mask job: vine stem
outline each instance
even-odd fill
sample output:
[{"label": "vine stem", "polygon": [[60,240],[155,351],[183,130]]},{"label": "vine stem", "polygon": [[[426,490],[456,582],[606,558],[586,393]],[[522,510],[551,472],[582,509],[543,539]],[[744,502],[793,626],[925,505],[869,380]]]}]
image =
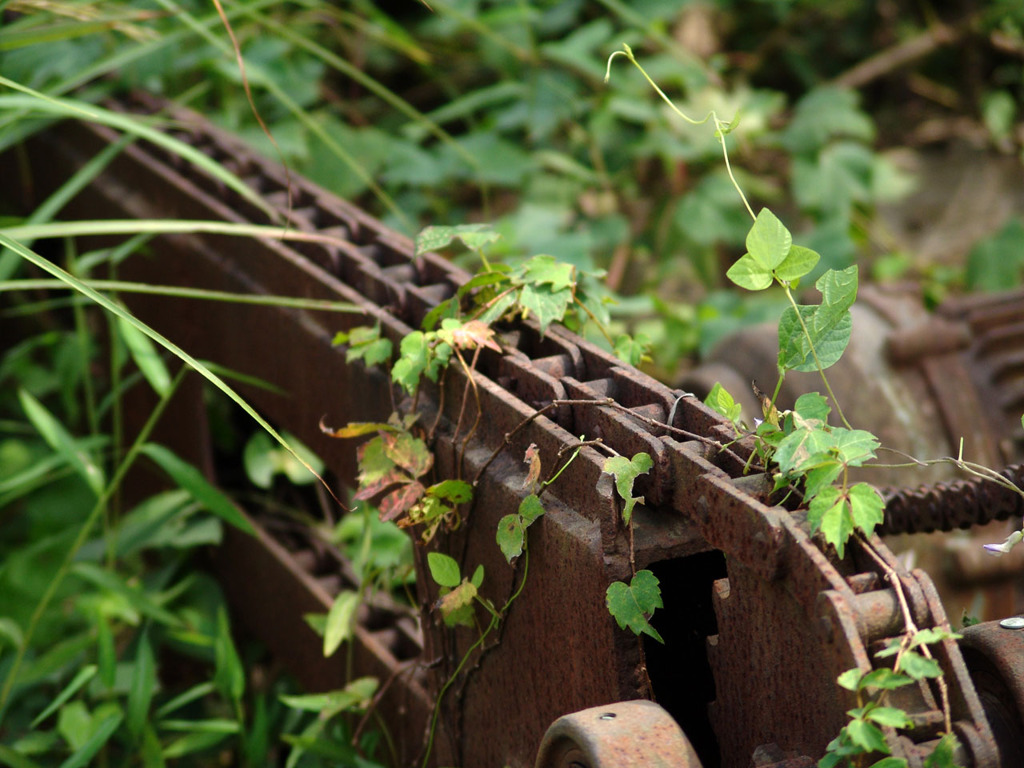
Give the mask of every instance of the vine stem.
[{"label": "vine stem", "polygon": [[610,78],[610,66],[616,56],[624,56],[638,69],[649,84],[674,113],[690,125],[698,126],[707,123],[710,119],[715,127],[715,135],[722,147],[725,166],[729,177],[751,218],[756,221],[756,215],[736,179],[731,166],[725,141],[725,136],[734,128],[738,121],[723,122],[719,119],[715,110],[711,110],[702,120],[696,120],[690,117],[680,110],[649,75],[636,58],[628,44],[623,43],[623,49],[612,53],[608,58],[605,79],[606,84]]},{"label": "vine stem", "polygon": [[525,585],[527,579],[529,563],[529,549],[524,540],[523,557],[523,573],[518,588],[508,599],[503,607],[498,611],[483,601],[477,598],[491,613],[491,617],[487,627],[469,647],[454,671],[441,688],[435,701],[431,719],[427,743],[421,768],[427,768],[435,739],[438,720],[440,716],[441,705],[444,697],[476,650],[481,647],[493,630],[497,628],[513,602],[519,597]]},{"label": "vine stem", "polygon": [[[894,664],[894,669],[899,669],[900,660],[919,630],[912,616],[899,575],[875,550],[870,541],[861,534],[860,539],[863,545],[864,549],[886,574],[886,580],[890,582],[897,596],[905,622],[905,631],[900,650],[897,654]],[[940,675],[935,681],[940,691],[946,733],[952,733],[951,716],[948,689],[944,676]],[[927,644],[922,643],[919,647],[926,658],[935,660]]]},{"label": "vine stem", "polygon": [[896,464],[885,464],[875,463],[865,466],[882,468],[927,467],[943,464],[949,464],[971,475],[994,483],[1004,488],[1024,497],[1024,490],[1005,477],[986,466],[964,460],[959,457],[944,457],[936,459],[922,460],[897,449],[881,446],[878,450],[884,450],[907,458],[908,462]]},{"label": "vine stem", "polygon": [[611,397],[601,399],[560,399],[549,402],[524,419],[505,435],[501,445],[496,448],[480,468],[474,478],[473,485],[476,486],[484,473],[502,451],[511,445],[511,438],[528,425],[541,416],[560,406],[605,406],[626,413],[645,424],[691,440],[698,441],[722,451],[729,449],[719,441],[640,414],[618,403]]},{"label": "vine stem", "polygon": [[[796,303],[789,285],[780,281],[784,288],[786,296],[795,313],[815,363],[815,367],[819,374],[826,390],[835,407],[836,412],[846,429],[853,429],[842,410],[841,406],[831,387],[817,353],[810,333]],[[779,387],[777,385],[776,394]],[[780,379],[779,386],[782,384]]]}]

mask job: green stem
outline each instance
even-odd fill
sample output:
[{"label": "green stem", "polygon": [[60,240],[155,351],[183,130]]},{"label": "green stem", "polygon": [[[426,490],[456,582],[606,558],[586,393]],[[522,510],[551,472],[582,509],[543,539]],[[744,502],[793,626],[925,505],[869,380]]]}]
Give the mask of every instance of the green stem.
[{"label": "green stem", "polygon": [[[241,294],[230,292],[164,285],[156,285],[118,280],[82,279],[82,282],[97,291],[114,291],[124,293],[147,294],[174,297],[262,305],[291,308],[365,314],[365,310],[351,303],[334,301],[270,295]],[[69,289],[68,284],[56,279],[21,279],[17,280],[0,281],[0,291]]]},{"label": "green stem", "polygon": [[162,397],[150,415],[116,473],[95,503],[64,559],[33,612],[6,679],[0,692],[0,721],[5,713],[8,701],[33,636],[42,617],[69,571],[77,553],[86,542],[92,529],[106,507],[109,500],[124,478],[161,416],[188,369],[182,366],[165,395]]},{"label": "green stem", "polygon": [[490,606],[486,606],[492,613],[491,619],[487,627],[476,641],[469,647],[452,674],[441,688],[434,704],[429,731],[428,739],[422,764],[422,768],[427,768],[432,750],[442,702],[445,695],[457,678],[474,652],[481,646],[489,635],[499,624],[511,605],[520,595],[525,585],[528,573],[529,557],[528,548],[524,540],[523,557],[523,574],[517,589],[509,598],[500,611],[496,612]]},{"label": "green stem", "polygon": [[785,291],[786,296],[795,313],[815,363],[816,368],[822,380],[824,386],[835,408],[836,412],[846,429],[853,429],[843,412],[840,404],[831,387],[817,354],[809,331],[793,296],[789,285],[784,282],[780,281]]},{"label": "green stem", "polygon": [[608,59],[605,78],[606,83],[610,77],[610,67],[613,59],[619,55],[625,56],[640,72],[654,90],[676,115],[691,125],[697,126],[702,125],[711,120],[715,127],[715,135],[721,144],[727,173],[733,185],[752,219],[756,221],[756,216],[746,197],[736,179],[732,170],[725,141],[725,135],[735,127],[736,121],[722,122],[718,117],[716,111],[712,110],[701,120],[696,120],[690,117],[680,110],[649,75],[636,59],[629,45],[623,42],[623,50],[613,52]]}]

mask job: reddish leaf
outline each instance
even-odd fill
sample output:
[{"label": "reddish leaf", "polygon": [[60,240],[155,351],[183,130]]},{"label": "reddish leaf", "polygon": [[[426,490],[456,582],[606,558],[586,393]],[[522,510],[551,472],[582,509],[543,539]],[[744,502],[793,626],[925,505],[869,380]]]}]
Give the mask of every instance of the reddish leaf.
[{"label": "reddish leaf", "polygon": [[382,499],[380,506],[380,520],[385,521],[392,521],[402,516],[419,501],[425,490],[423,485],[417,481],[413,481],[395,490]]},{"label": "reddish leaf", "polygon": [[414,477],[419,477],[425,474],[431,467],[433,463],[433,457],[423,441],[406,432],[386,433],[381,435],[383,446],[384,454],[396,464],[407,470]]},{"label": "reddish leaf", "polygon": [[494,332],[486,323],[478,319],[469,321],[456,328],[450,330],[451,344],[459,349],[475,349],[485,347],[501,353],[501,347],[493,340]]},{"label": "reddish leaf", "polygon": [[524,453],[524,463],[530,464],[527,477],[523,485],[524,488],[533,488],[539,480],[542,467],[538,449],[535,443],[531,443]]},{"label": "reddish leaf", "polygon": [[393,468],[392,470],[364,484],[361,483],[360,487],[354,498],[358,500],[369,500],[397,483],[408,483],[410,479],[404,472],[397,468]]}]

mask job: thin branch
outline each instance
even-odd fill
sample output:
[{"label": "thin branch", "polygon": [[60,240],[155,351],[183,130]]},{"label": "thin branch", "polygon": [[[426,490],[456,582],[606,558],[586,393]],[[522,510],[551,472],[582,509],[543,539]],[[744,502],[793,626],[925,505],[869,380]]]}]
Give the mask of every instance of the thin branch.
[{"label": "thin branch", "polygon": [[925,57],[941,47],[958,42],[965,34],[974,18],[973,15],[953,25],[939,23],[922,33],[894,45],[866,59],[833,80],[834,85],[845,88],[859,88],[875,80]]}]

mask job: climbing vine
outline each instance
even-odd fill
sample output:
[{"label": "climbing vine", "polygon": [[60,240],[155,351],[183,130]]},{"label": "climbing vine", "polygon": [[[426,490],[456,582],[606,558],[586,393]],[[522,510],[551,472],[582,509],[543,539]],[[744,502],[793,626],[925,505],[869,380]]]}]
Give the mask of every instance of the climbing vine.
[{"label": "climbing vine", "polygon": [[[725,137],[737,121],[722,122],[713,110],[700,122],[682,113],[649,77],[626,44],[608,59],[607,81],[612,61],[621,54],[634,64],[673,111],[692,125],[713,122],[729,177],[753,222],[745,240],[746,251],[726,272],[735,285],[754,292],[778,286],[789,303],[778,324],[778,380],[772,397],[754,389],[764,408],[753,433],[757,457],[774,479],[774,490],[799,494],[812,534],[820,534],[841,559],[851,538],[857,536],[866,552],[878,562],[896,592],[903,611],[904,632],[875,656],[881,659],[893,658],[892,666],[866,672],[856,668],[841,674],[836,683],[856,694],[857,707],[847,713],[850,719],[829,746],[818,767],[863,766],[870,755],[885,754],[871,768],[908,768],[906,759],[892,757],[881,727],[904,729],[913,725],[904,709],[885,705],[890,691],[931,677],[940,690],[945,733],[925,763],[930,768],[952,768],[957,741],[952,730],[948,693],[941,669],[927,646],[959,636],[942,629],[918,629],[914,624],[897,574],[878,556],[868,538],[884,518],[884,501],[876,489],[864,482],[851,483],[849,470],[875,459],[879,441],[872,433],[850,426],[824,372],[841,358],[852,335],[851,309],[858,291],[858,267],[827,271],[814,283],[822,299],[819,304],[798,304],[793,292],[820,262],[819,253],[794,243],[790,231],[767,207],[755,214],[729,166]],[[792,410],[780,412],[774,404],[784,378],[789,371],[818,372],[828,397],[813,392],[799,397]],[[735,397],[716,384],[705,402],[732,422],[740,435],[744,431]],[[648,612],[661,605],[656,584],[635,579],[628,589],[629,596],[643,595]],[[999,553],[1010,550],[1024,535],[1016,533],[1001,545],[990,545],[989,550]],[[635,633],[654,631],[642,622],[626,623]],[[842,427],[829,425],[828,418],[834,408]],[[626,585],[613,585],[620,598]]]},{"label": "climbing vine", "polygon": [[[952,768],[956,745],[945,681],[928,645],[958,637],[944,629],[918,629],[914,624],[897,575],[874,550],[869,538],[884,519],[884,500],[871,484],[851,481],[850,471],[877,459],[878,438],[849,424],[825,372],[841,358],[850,340],[859,277],[857,267],[826,270],[814,284],[821,298],[817,304],[799,304],[795,292],[818,265],[820,254],[797,243],[781,220],[766,207],[755,213],[732,172],[725,138],[738,121],[723,121],[713,111],[700,121],[683,114],[648,76],[627,45],[609,57],[606,80],[615,57],[624,56],[637,67],[671,109],[692,125],[712,123],[730,180],[752,220],[744,253],[726,272],[733,284],[750,291],[781,290],[788,303],[778,323],[778,382],[770,396],[755,389],[764,410],[751,432],[741,420],[741,409],[732,395],[716,384],[705,402],[732,422],[738,436],[753,435],[756,461],[768,470],[775,492],[794,496],[807,511],[808,527],[842,558],[853,537],[880,566],[897,593],[904,615],[904,632],[876,655],[886,666],[867,672],[856,668],[841,674],[836,683],[855,694],[857,704],[818,767],[863,766],[870,755],[883,755],[871,768],[907,768],[906,760],[890,756],[883,728],[907,729],[912,725],[907,712],[888,701],[891,690],[932,678],[941,694],[946,732],[925,763],[930,768]],[[390,366],[390,378],[412,400],[403,416],[396,411],[386,423],[357,423],[323,431],[338,438],[370,438],[358,447],[358,500],[378,499],[381,517],[404,527],[417,527],[425,544],[442,531],[456,530],[473,500],[473,484],[460,477],[431,483],[433,456],[430,449],[438,424],[421,425],[416,409],[424,379],[436,383],[443,401],[445,369],[456,361],[466,374],[466,395],[453,432],[466,446],[482,414],[472,375],[483,350],[502,351],[494,325],[504,319],[533,318],[542,336],[556,322],[576,331],[590,323],[625,361],[636,364],[645,355],[642,341],[610,334],[603,297],[587,290],[578,268],[542,253],[513,266],[492,262],[486,250],[499,236],[484,224],[426,228],[416,240],[417,255],[444,248],[457,240],[477,256],[481,270],[424,318],[420,328],[400,339],[397,356],[378,328],[360,327],[338,335],[336,342],[348,344],[347,357]],[[581,436],[579,448],[544,481],[540,481],[542,461],[534,445],[526,453],[528,492],[517,511],[499,521],[494,541],[517,574],[511,594],[500,607],[481,593],[486,575],[481,565],[467,575],[454,557],[431,550],[426,564],[440,592],[435,608],[446,625],[476,627],[479,633],[440,690],[431,720],[424,764],[428,762],[443,697],[499,626],[526,583],[529,561],[528,528],[545,513],[542,494],[588,442]],[[634,568],[629,582],[613,582],[606,591],[606,606],[620,627],[663,641],[649,619],[663,603],[655,574]],[[602,470],[614,479],[619,517],[632,545],[632,519],[636,505],[645,501],[634,493],[634,482],[654,466],[649,455],[621,456],[602,444],[609,453]],[[801,395],[791,410],[781,411],[774,405],[784,377],[789,371],[818,372],[825,392]],[[1024,537],[1020,531],[990,551],[1006,552]],[[466,401],[477,405],[466,425]],[[841,426],[828,422],[833,412]]]}]

